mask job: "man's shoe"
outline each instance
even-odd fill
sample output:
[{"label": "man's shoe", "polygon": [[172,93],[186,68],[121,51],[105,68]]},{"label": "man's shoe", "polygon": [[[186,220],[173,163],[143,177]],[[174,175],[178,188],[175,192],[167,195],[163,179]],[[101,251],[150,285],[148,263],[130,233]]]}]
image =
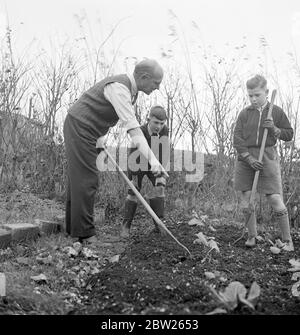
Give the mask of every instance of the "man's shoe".
[{"label": "man's shoe", "polygon": [[83,244],[87,244],[85,245],[96,243],[98,241],[96,237],[97,236],[90,236],[92,237],[84,238],[80,238],[79,241]]},{"label": "man's shoe", "polygon": [[255,237],[251,237],[250,239],[249,237],[245,243],[245,246],[251,248],[255,247],[256,243],[256,241]]},{"label": "man's shoe", "polygon": [[289,241],[285,241],[283,244],[285,245],[282,247],[282,250],[289,252],[295,251],[294,250],[294,246],[292,241],[290,239]]}]

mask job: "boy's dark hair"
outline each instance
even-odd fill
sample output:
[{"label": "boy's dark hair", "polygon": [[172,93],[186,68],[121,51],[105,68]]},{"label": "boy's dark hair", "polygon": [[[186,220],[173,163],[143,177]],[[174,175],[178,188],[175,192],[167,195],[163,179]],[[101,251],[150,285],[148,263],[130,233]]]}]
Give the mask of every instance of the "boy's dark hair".
[{"label": "boy's dark hair", "polygon": [[154,117],[155,117],[161,121],[165,121],[167,119],[167,115],[165,110],[162,106],[158,105],[155,105],[150,109],[149,118]]},{"label": "boy's dark hair", "polygon": [[266,88],[267,86],[267,81],[264,76],[260,75],[256,75],[248,80],[247,79],[246,85],[247,89],[253,89],[258,87],[261,88]]}]

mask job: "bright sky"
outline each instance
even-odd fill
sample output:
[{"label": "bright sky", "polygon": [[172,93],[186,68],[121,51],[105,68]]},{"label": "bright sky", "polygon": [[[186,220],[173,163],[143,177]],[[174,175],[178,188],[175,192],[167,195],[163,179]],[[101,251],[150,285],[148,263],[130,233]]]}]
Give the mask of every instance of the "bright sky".
[{"label": "bright sky", "polygon": [[116,24],[119,20],[124,19],[115,35],[118,39],[117,43],[125,39],[122,43],[122,49],[125,55],[141,57],[156,57],[160,46],[164,45],[167,39],[169,22],[168,9],[172,10],[179,18],[188,36],[192,21],[196,22],[200,29],[203,43],[211,45],[218,50],[222,50],[226,41],[233,45],[240,42],[245,35],[254,51],[259,47],[258,40],[260,36],[264,35],[271,46],[275,58],[280,60],[287,52],[295,47],[300,54],[300,0],[254,0],[250,1],[232,0],[95,0],[0,0],[0,36],[4,34],[7,14],[19,45],[26,47],[35,37],[41,42],[58,35],[64,38],[68,36],[79,37],[78,25],[73,14],[80,14],[85,11],[89,19],[94,34],[100,33],[99,22],[108,30]]},{"label": "bright sky", "polygon": [[[34,39],[39,42],[39,47],[47,48],[50,39],[58,40],[62,43],[69,37],[71,41],[82,36],[75,15],[87,15],[91,33],[86,31],[86,36],[94,36],[94,46],[98,46],[110,30],[121,20],[121,22],[113,36],[112,42],[117,48],[121,42],[122,57],[137,57],[160,58],[160,47],[166,47],[170,39],[168,28],[171,22],[169,10],[173,11],[179,19],[187,39],[196,38],[196,42],[206,48],[210,45],[220,56],[225,56],[229,43],[229,48],[241,45],[246,37],[247,51],[249,55],[248,68],[242,68],[246,72],[257,72],[257,57],[260,53],[259,37],[264,36],[270,45],[272,56],[275,60],[280,72],[285,75],[291,67],[287,54],[290,50],[300,58],[300,0],[151,0],[0,0],[0,41],[5,37],[5,28],[8,22],[12,29],[14,40],[14,47],[24,51]],[[200,31],[197,35],[192,27],[193,20],[197,25]],[[285,79],[281,78],[281,82],[285,83]]]}]

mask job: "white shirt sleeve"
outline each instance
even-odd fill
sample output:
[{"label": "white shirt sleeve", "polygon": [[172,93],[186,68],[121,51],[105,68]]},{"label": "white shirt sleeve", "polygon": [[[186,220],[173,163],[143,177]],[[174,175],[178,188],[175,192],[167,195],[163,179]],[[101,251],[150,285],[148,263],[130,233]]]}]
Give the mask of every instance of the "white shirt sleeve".
[{"label": "white shirt sleeve", "polygon": [[129,89],[124,85],[120,83],[115,82],[105,86],[104,91],[104,95],[107,100],[112,104],[116,112],[119,117],[121,122],[121,126],[128,131],[128,130],[140,127],[140,125],[135,116],[135,113],[131,101],[131,95]]}]

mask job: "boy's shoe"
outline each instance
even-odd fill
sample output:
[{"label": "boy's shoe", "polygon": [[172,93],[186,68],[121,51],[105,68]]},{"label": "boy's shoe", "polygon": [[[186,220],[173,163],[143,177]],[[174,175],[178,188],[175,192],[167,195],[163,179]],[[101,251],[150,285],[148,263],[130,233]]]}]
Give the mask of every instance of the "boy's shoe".
[{"label": "boy's shoe", "polygon": [[126,224],[122,224],[121,227],[120,236],[123,238],[129,238],[130,236],[130,227],[127,225]]},{"label": "boy's shoe", "polygon": [[282,250],[289,252],[294,251],[294,246],[292,240],[288,240],[290,241],[286,241],[283,243],[284,245],[282,248]]},{"label": "boy's shoe", "polygon": [[250,239],[249,237],[245,243],[245,246],[250,248],[255,247],[256,243],[256,238],[254,237],[250,237]]},{"label": "boy's shoe", "polygon": [[121,238],[125,238],[126,239],[130,237],[130,232],[131,224],[135,215],[135,214],[137,207],[137,202],[133,201],[129,199],[126,199],[125,204],[125,211],[123,221],[121,225],[120,236]]}]

